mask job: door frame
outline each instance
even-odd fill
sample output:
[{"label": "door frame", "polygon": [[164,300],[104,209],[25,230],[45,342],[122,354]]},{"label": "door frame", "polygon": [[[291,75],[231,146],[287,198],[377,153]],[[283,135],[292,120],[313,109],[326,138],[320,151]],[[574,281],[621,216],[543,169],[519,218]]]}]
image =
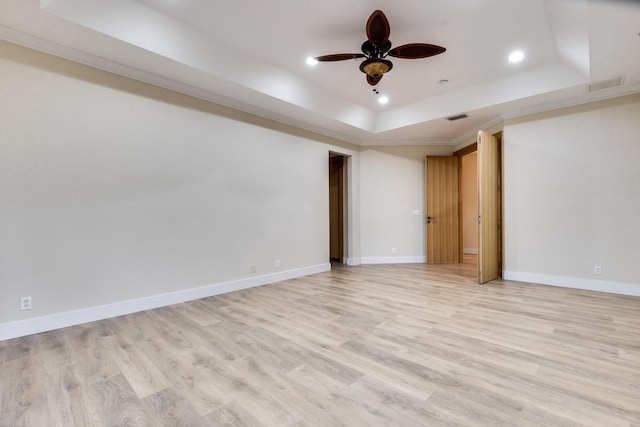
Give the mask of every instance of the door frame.
[{"label": "door frame", "polygon": [[[463,237],[462,222],[463,220],[462,215],[463,211],[462,190],[462,173],[459,173],[458,177],[459,197],[459,210],[458,208],[459,232],[458,238],[459,242],[459,258],[462,262],[464,249],[463,246]],[[453,153],[454,156],[458,157],[459,171],[462,171],[462,157],[477,151],[477,141]],[[477,195],[477,188],[476,193]]]},{"label": "door frame", "polygon": [[[348,205],[350,195],[348,191],[348,168],[350,156],[329,150],[328,161],[328,174],[329,196],[329,260],[343,264],[347,264],[349,251],[348,226]],[[339,250],[338,259],[334,259],[333,254],[332,240],[334,239],[334,233],[337,233]],[[339,158],[339,176],[335,178],[332,177],[332,160]],[[332,179],[337,179],[338,185],[338,189],[336,197],[334,198],[331,191]],[[333,215],[333,209],[336,209],[338,216]]]}]

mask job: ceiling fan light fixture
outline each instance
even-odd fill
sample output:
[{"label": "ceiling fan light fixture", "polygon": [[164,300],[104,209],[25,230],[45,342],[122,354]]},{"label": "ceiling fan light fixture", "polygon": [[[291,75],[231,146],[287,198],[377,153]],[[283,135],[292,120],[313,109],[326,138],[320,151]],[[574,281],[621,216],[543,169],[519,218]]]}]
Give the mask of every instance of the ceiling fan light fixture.
[{"label": "ceiling fan light fixture", "polygon": [[306,60],[307,65],[312,66],[313,66],[317,65],[319,61],[316,58],[312,57],[308,57]]},{"label": "ceiling fan light fixture", "polygon": [[362,53],[342,53],[319,56],[316,60],[322,62],[330,62],[354,59],[367,58],[359,67],[362,72],[366,74],[366,80],[368,84],[375,87],[386,73],[392,69],[393,65],[389,60],[383,59],[389,56],[394,58],[409,59],[415,59],[431,57],[445,52],[447,48],[427,43],[411,43],[392,48],[392,44],[389,39],[390,27],[387,18],[381,10],[375,10],[368,19],[366,26],[366,32],[367,38],[361,46]]},{"label": "ceiling fan light fixture", "polygon": [[360,67],[359,67],[362,72],[372,77],[376,77],[381,76],[391,70],[393,66],[391,62],[385,59],[379,58],[369,58],[361,63]]}]

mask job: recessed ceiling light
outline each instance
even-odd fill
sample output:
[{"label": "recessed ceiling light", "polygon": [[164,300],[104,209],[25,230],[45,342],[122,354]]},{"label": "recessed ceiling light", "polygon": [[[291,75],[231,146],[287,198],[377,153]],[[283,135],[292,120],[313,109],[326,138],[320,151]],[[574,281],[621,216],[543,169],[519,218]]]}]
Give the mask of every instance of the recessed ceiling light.
[{"label": "recessed ceiling light", "polygon": [[448,84],[449,81],[447,79],[443,79],[439,81],[439,84],[444,85]]},{"label": "recessed ceiling light", "polygon": [[513,63],[520,62],[524,57],[524,53],[521,51],[515,51],[511,53],[509,57],[509,62]]},{"label": "recessed ceiling light", "polygon": [[389,102],[389,98],[386,96],[381,96],[378,100],[379,103],[381,104],[385,104]]},{"label": "recessed ceiling light", "polygon": [[309,57],[306,59],[306,63],[311,66],[316,65],[318,64],[318,60],[317,60],[313,57]]}]

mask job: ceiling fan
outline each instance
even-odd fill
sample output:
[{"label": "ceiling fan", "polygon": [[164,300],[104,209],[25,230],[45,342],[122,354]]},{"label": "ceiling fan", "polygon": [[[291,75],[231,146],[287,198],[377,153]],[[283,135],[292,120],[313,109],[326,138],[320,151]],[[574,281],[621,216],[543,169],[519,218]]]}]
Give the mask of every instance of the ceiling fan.
[{"label": "ceiling fan", "polygon": [[410,43],[391,49],[392,44],[389,39],[390,27],[388,20],[381,10],[375,10],[369,18],[366,25],[367,40],[361,46],[362,53],[333,54],[316,57],[314,59],[321,62],[328,62],[362,58],[366,58],[360,65],[360,70],[366,74],[367,82],[374,87],[379,83],[385,73],[391,70],[393,66],[392,62],[385,58],[388,56],[405,59],[418,59],[437,55],[446,51],[445,47],[423,43]]}]

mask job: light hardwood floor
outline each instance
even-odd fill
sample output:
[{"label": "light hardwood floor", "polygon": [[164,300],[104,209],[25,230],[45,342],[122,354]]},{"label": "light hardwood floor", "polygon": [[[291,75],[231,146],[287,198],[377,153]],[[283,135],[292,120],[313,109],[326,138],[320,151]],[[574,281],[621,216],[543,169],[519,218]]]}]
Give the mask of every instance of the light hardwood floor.
[{"label": "light hardwood floor", "polygon": [[51,332],[0,342],[0,426],[324,426],[640,426],[640,298],[525,284],[497,280],[486,285],[474,284],[475,267],[469,263],[452,266],[400,265],[337,267],[330,272]]}]

